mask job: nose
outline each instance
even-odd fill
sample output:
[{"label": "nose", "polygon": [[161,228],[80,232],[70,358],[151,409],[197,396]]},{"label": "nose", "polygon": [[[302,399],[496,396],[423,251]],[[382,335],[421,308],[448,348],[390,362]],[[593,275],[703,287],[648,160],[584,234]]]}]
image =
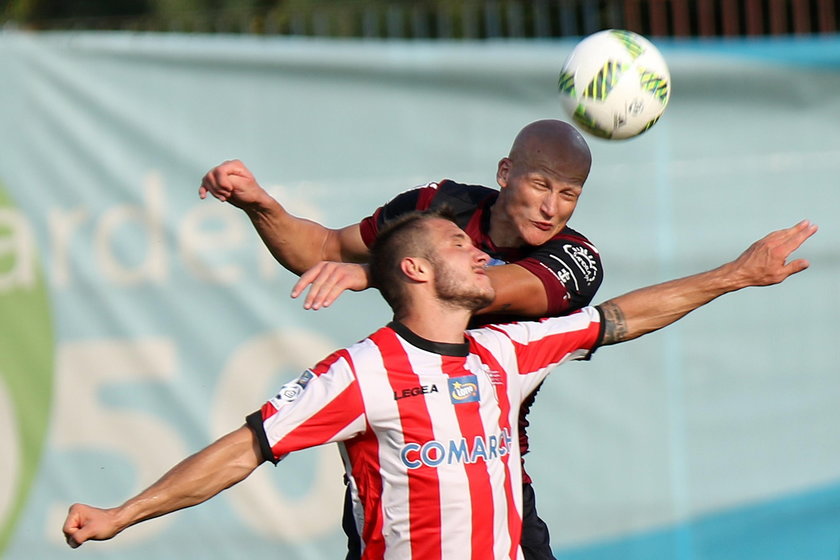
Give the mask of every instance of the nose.
[{"label": "nose", "polygon": [[559,210],[559,194],[552,191],[546,193],[542,200],[540,207],[540,210],[544,217],[549,218],[556,216]]},{"label": "nose", "polygon": [[475,247],[473,247],[474,251],[474,258],[476,262],[482,266],[486,266],[489,261],[489,255],[486,253]]}]

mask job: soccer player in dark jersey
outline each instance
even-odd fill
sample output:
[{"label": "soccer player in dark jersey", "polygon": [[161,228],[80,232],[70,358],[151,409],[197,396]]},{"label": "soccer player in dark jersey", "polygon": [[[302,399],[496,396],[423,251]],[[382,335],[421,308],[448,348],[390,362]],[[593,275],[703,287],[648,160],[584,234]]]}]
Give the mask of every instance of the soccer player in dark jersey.
[{"label": "soccer player in dark jersey", "polygon": [[[522,500],[517,490],[521,471],[515,439],[519,406],[532,388],[564,361],[588,358],[598,347],[631,340],[666,326],[720,296],[750,286],[773,285],[808,267],[807,260],[786,260],[818,228],[806,221],[763,237],[734,260],[710,271],[634,291],[563,317],[499,325],[464,331],[473,312],[494,297],[486,266],[489,259],[456,224],[438,215],[413,213],[378,237],[372,257],[372,274],[395,315],[393,321],[363,341],[332,354],[285,386],[242,426],[175,466],[154,484],[117,507],[105,509],[75,503],[69,510],[62,529],[68,544],[74,548],[90,540],[107,540],[136,523],[201,503],[249,476],[264,461],[279,462],[289,452],[334,441],[342,446],[346,472],[354,480],[354,500],[364,512],[364,559],[455,560],[466,558],[521,560]],[[413,398],[389,398],[398,387]]]},{"label": "soccer player in dark jersey", "polygon": [[[468,233],[474,243],[492,258],[488,272],[497,297],[474,318],[473,325],[565,314],[590,304],[604,276],[598,251],[588,239],[568,226],[591,167],[591,153],[581,134],[569,124],[558,120],[540,120],[525,126],[515,139],[509,154],[498,162],[497,180],[500,190],[445,180],[403,193],[360,222],[340,229],[332,229],[291,215],[261,188],[242,161],[228,161],[206,173],[201,183],[200,197],[210,195],[244,209],[276,260],[295,274],[302,275],[292,294],[296,297],[309,288],[303,305],[311,310],[327,306],[344,290],[361,290],[370,286],[367,267],[352,263],[366,263],[370,246],[381,226],[409,211],[447,207],[454,212],[457,224]],[[531,481],[526,472],[523,477],[524,512],[523,549],[527,560],[552,559],[548,530],[537,514]],[[528,453],[527,414],[534,400],[536,390],[523,405],[520,420],[520,445],[522,454]],[[350,560],[358,557],[358,540],[345,506],[344,526],[349,538]]]}]

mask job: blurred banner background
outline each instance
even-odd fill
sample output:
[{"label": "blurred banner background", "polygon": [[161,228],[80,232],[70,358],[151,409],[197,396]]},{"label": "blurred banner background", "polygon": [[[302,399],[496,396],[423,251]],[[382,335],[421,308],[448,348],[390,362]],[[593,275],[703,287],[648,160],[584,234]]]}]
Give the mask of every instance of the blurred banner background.
[{"label": "blurred banner background", "polygon": [[[295,455],[204,505],[130,529],[117,540],[72,551],[62,542],[61,523],[71,502],[115,506],[158,478],[170,466],[240,424],[282,384],[337,347],[355,342],[391,318],[377,292],[347,294],[330,309],[309,313],[288,296],[295,278],[271,260],[242,211],[196,195],[202,174],[225,159],[240,158],[288,209],[336,228],[356,221],[400,191],[442,177],[494,186],[495,166],[522,125],[541,118],[563,118],[556,92],[557,71],[576,41],[368,41],[285,37],[113,32],[30,32],[8,29],[0,34],[0,553],[8,560],[79,558],[147,559],[277,557],[303,559],[342,559],[344,548],[339,522],[343,489],[337,452],[332,446]],[[531,418],[532,450],[527,461],[558,558],[566,560],[643,559],[836,559],[840,553],[840,189],[840,39],[828,36],[656,40],[671,68],[673,93],[664,118],[644,136],[623,143],[591,139],[594,168],[571,224],[599,245],[607,274],[598,302],[627,290],[718,266],[770,231],[810,218],[822,227],[799,253],[812,267],[779,287],[747,290],[712,303],[673,327],[636,342],[600,350],[591,362],[560,367],[542,390]]]}]

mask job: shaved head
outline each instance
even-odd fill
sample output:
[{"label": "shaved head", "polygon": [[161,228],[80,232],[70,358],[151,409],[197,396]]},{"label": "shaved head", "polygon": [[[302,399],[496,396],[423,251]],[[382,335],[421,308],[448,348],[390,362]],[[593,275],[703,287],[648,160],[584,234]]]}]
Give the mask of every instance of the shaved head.
[{"label": "shaved head", "polygon": [[587,144],[580,132],[571,125],[563,121],[550,119],[534,121],[523,128],[515,139],[510,151],[509,158],[515,162],[522,162],[530,167],[546,166],[553,169],[564,169],[564,174],[580,178],[581,182],[587,178],[591,167],[591,153]]}]

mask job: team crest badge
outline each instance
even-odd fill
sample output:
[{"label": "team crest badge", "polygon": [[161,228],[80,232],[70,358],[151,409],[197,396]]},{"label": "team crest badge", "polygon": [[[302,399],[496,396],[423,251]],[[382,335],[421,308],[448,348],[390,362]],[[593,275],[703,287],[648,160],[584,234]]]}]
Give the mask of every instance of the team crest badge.
[{"label": "team crest badge", "polygon": [[477,378],[474,374],[450,379],[449,378],[448,383],[450,397],[452,404],[459,404],[471,402],[478,402],[480,398]]}]

